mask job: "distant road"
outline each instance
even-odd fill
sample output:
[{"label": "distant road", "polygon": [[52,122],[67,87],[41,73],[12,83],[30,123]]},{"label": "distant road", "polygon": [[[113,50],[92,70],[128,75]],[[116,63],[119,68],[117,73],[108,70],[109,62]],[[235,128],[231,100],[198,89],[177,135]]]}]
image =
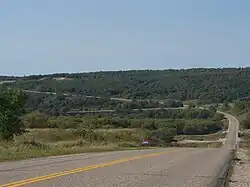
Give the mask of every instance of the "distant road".
[{"label": "distant road", "polygon": [[[40,91],[26,90],[22,90],[25,92],[30,93],[45,94],[49,94],[56,95],[56,92],[46,92]],[[119,98],[115,98],[111,97],[110,100],[114,100],[126,102],[132,102],[132,99]],[[98,96],[84,95],[79,95],[82,97],[89,98],[93,98],[100,99],[103,98]],[[74,97],[78,95],[75,94],[67,93],[61,93],[66,96],[70,96]]]},{"label": "distant road", "polygon": [[[69,114],[78,114],[93,113],[114,113],[118,111],[114,110],[108,110],[103,109],[99,110],[73,110],[66,113]],[[132,109],[132,111],[141,111],[139,110],[146,111],[159,110],[163,109],[168,110],[185,109],[187,107],[183,106],[185,107],[180,107],[164,108],[148,108],[136,109]]]},{"label": "distant road", "polygon": [[224,114],[225,116],[229,121],[229,127],[227,133],[227,138],[225,144],[225,146],[224,147],[228,149],[234,149],[238,148],[238,137],[239,125],[239,121],[233,116],[227,113],[218,111],[220,113]]},{"label": "distant road", "polygon": [[[49,94],[56,95],[56,92],[44,92],[40,91],[26,90],[22,90],[25,92],[30,93],[45,94]],[[133,99],[121,98],[113,97],[108,98],[111,100],[126,102],[132,102],[133,100]],[[80,95],[81,97],[90,98],[94,98],[98,99],[105,98],[105,97],[96,96],[86,95]],[[66,96],[70,96],[74,97],[78,95],[70,93],[69,93],[61,93]],[[135,99],[137,101],[149,101],[149,99]],[[161,100],[157,100],[153,99],[154,101],[158,101],[161,104],[165,102]]]},{"label": "distant road", "polygon": [[[73,110],[66,113],[70,114],[74,114],[95,113],[113,113],[117,111],[115,110],[102,109],[100,110]],[[136,109],[132,109],[133,111],[137,111],[141,110],[146,111],[156,110],[165,109],[183,109],[187,107],[188,107],[188,105],[184,105],[184,107],[180,107],[156,108],[150,108]],[[56,95],[56,92],[44,92],[40,91],[24,90],[24,92],[31,93],[43,94]],[[125,102],[131,102],[134,100],[130,99],[122,98],[116,98],[112,97],[108,99],[118,101]],[[79,95],[82,97],[88,98],[92,98],[101,99],[102,97],[97,96],[83,95]],[[62,93],[63,95],[68,96],[76,97],[77,95],[69,93]],[[145,100],[139,99],[134,99],[137,101],[150,101],[147,99],[143,99]],[[155,100],[162,104],[165,103],[161,100]]]},{"label": "distant road", "polygon": [[39,187],[49,186],[52,187],[77,187],[81,186],[92,187],[110,187],[108,186],[137,187],[168,186],[173,187],[197,187],[214,186],[232,150],[237,147],[237,132],[239,123],[236,118],[228,114],[224,113],[229,121],[229,129],[225,143],[221,148],[164,148],[130,151],[121,151],[101,153],[89,153],[73,155],[52,157],[35,159],[13,162],[0,163],[0,184],[4,187],[16,187],[20,186]]}]

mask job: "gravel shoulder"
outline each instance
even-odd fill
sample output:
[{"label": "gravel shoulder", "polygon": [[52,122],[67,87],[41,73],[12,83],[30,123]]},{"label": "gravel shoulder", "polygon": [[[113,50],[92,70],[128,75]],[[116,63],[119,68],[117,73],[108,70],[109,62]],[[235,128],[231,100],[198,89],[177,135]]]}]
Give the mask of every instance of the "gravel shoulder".
[{"label": "gravel shoulder", "polygon": [[236,155],[237,161],[236,161],[233,169],[233,173],[230,180],[229,186],[232,187],[249,187],[250,185],[250,157],[249,152],[245,149],[238,149],[236,153]]}]

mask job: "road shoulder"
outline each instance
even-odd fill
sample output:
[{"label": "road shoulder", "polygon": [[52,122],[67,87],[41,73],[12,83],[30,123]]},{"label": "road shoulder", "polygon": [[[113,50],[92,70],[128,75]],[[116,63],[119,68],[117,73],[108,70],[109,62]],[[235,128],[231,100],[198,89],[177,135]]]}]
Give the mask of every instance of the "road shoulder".
[{"label": "road shoulder", "polygon": [[249,187],[250,185],[250,165],[249,152],[245,149],[238,149],[236,152],[236,160],[233,169],[233,173],[230,180],[229,185],[231,187]]}]

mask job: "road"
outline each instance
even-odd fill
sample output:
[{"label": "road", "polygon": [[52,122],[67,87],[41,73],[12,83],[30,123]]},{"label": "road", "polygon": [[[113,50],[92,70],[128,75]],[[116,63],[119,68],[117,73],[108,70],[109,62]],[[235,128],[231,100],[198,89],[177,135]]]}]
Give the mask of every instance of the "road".
[{"label": "road", "polygon": [[[41,91],[29,90],[22,90],[25,92],[29,93],[44,94],[55,95],[58,93],[54,92],[45,92]],[[125,102],[132,102],[132,99],[119,98],[111,97],[110,100],[113,100]],[[86,95],[79,95],[82,97],[89,98],[93,98],[100,99],[102,98],[98,96]],[[78,95],[76,95],[71,93],[61,93],[66,96],[70,96],[74,97]],[[142,99],[141,101],[143,101]]]},{"label": "road", "polygon": [[164,148],[128,151],[122,151],[99,153],[89,153],[73,155],[52,157],[1,163],[0,166],[0,183],[2,187],[16,187],[20,186],[35,187],[42,187],[46,186],[55,187],[77,187],[81,186],[98,187],[118,186],[135,187],[133,186],[142,187],[162,186],[177,187],[192,187],[213,186],[220,173],[231,150],[235,148],[237,138],[238,122],[232,115],[225,114],[230,121],[229,126],[228,136],[226,141],[222,148]]},{"label": "road", "polygon": [[[95,113],[115,113],[116,111],[117,110],[101,109],[99,110],[73,110],[66,113],[69,114],[78,114]],[[159,110],[163,109],[167,110],[172,109],[172,110],[179,109],[184,109],[188,107],[188,105],[184,105],[183,107],[178,107],[158,108],[146,108],[136,109],[132,109],[132,111],[140,111],[138,110],[146,111]],[[29,93],[42,94],[55,95],[58,93],[54,92],[46,92],[30,90],[22,90],[25,92]],[[134,101],[132,99],[118,98],[111,97],[108,99],[123,102],[130,102]],[[82,97],[89,98],[93,98],[100,99],[103,98],[98,96],[84,95],[79,95]],[[63,95],[68,96],[74,97],[78,95],[76,95],[71,93],[62,93]],[[150,101],[147,99],[136,99],[134,100],[141,101]],[[164,101],[160,100],[154,100],[157,101],[161,104],[164,104]]]},{"label": "road", "polygon": [[221,112],[217,111],[220,113],[224,114],[225,116],[229,121],[229,127],[227,133],[227,138],[225,142],[225,148],[229,149],[233,149],[238,148],[238,137],[239,125],[239,121],[233,116],[224,112]]},{"label": "road", "polygon": [[[105,97],[96,96],[88,95],[78,95],[70,93],[62,93],[63,95],[68,96],[74,97],[79,96],[87,98],[106,99],[108,99]],[[47,92],[31,90],[23,90],[24,92],[29,93],[42,94],[55,95],[58,93],[54,92]],[[114,97],[110,97],[109,99],[111,100],[125,102],[131,102],[134,100],[132,99],[122,98]],[[151,101],[148,99],[134,99],[137,101]],[[157,101],[161,104],[164,104],[164,101],[162,100],[157,100],[153,99],[153,101]],[[189,105],[184,105],[184,107],[186,107]]]},{"label": "road", "polygon": [[[118,111],[114,110],[103,109],[99,110],[72,110],[66,113],[69,114],[78,114],[93,113],[115,113]],[[188,107],[186,106],[182,107],[177,107],[165,108],[167,107],[163,108],[146,108],[136,109],[132,109],[132,111],[147,111],[162,110],[162,109],[167,110],[173,110],[184,109]]]}]

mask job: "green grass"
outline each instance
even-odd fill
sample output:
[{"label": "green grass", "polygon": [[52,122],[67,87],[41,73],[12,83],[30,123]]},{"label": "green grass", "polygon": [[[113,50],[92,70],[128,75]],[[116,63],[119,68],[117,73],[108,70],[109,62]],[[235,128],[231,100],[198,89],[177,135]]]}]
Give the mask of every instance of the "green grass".
[{"label": "green grass", "polygon": [[187,101],[183,101],[184,106],[185,105],[189,105],[195,103],[199,102],[197,101],[199,100],[185,100]]}]

